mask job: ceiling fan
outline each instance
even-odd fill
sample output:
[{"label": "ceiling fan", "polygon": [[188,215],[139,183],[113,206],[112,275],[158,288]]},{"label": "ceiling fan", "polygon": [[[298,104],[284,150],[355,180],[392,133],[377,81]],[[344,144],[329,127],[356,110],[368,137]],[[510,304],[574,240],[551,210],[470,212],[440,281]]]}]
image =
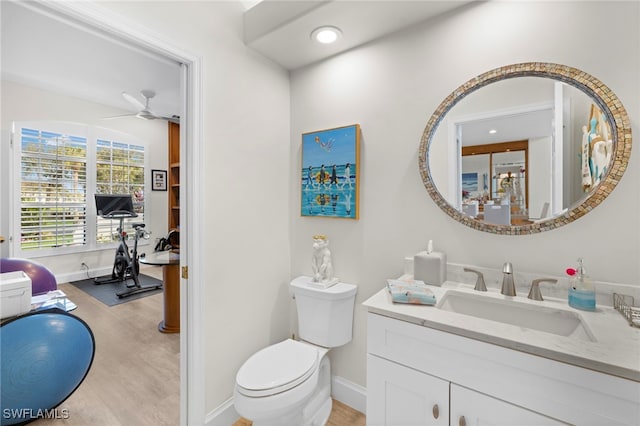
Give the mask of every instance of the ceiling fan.
[{"label": "ceiling fan", "polygon": [[131,104],[138,109],[138,112],[134,114],[127,114],[110,117],[106,117],[106,119],[112,119],[128,117],[135,117],[146,120],[162,119],[174,122],[179,124],[180,117],[176,115],[169,117],[157,115],[152,111],[149,105],[151,99],[155,97],[156,93],[154,90],[145,89],[140,92],[141,95],[144,99],[144,103],[134,96],[133,96],[126,92],[122,92],[122,96]]}]

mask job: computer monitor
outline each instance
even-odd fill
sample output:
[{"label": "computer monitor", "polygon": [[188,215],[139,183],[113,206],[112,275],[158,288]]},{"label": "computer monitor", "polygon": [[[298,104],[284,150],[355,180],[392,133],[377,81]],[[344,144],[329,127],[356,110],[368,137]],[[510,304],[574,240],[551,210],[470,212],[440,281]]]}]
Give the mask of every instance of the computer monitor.
[{"label": "computer monitor", "polygon": [[96,209],[99,216],[110,218],[122,216],[132,217],[136,217],[137,215],[134,211],[132,199],[131,195],[127,194],[95,194]]}]

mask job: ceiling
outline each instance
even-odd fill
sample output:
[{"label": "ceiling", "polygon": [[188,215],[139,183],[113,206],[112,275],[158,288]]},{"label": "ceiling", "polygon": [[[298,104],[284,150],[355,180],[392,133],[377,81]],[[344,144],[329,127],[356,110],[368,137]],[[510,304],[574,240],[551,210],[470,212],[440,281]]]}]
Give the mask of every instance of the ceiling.
[{"label": "ceiling", "polygon": [[[416,24],[467,4],[472,1],[452,0],[443,1],[423,0],[414,1],[392,0],[376,0],[362,1],[344,0],[322,1],[288,1],[266,0],[257,4],[244,13],[244,40],[247,45],[273,60],[289,70],[295,69],[323,59]],[[312,31],[321,26],[337,26],[342,32],[342,37],[333,45],[322,45],[312,40],[310,36]]]},{"label": "ceiling", "polygon": [[[499,116],[480,120],[469,121],[461,125],[462,146],[482,145],[487,144],[531,139],[551,136],[553,133],[553,106],[549,108],[522,113]],[[495,130],[495,133],[490,133],[490,130]]]},{"label": "ceiling", "polygon": [[[43,4],[28,2],[0,1],[2,41],[1,50],[2,78],[134,112],[138,110],[123,98],[122,91],[135,96],[143,102],[139,91],[152,88],[156,93],[150,104],[154,113],[165,116],[180,115],[180,67],[178,63],[86,26],[61,16]],[[322,1],[287,1],[265,0],[256,4],[256,0],[239,1],[244,10],[244,36],[246,44],[287,69],[292,70],[313,63],[428,19],[471,2],[454,0],[448,1],[356,1],[344,0]],[[327,46],[317,44],[310,39],[310,32],[320,25],[333,25],[342,29],[342,37],[335,45]]]},{"label": "ceiling", "polygon": [[91,30],[77,23],[62,18],[51,11],[43,15],[42,10],[29,7],[29,3],[23,2],[19,4],[4,0],[0,2],[1,18],[1,53],[2,79],[12,81],[114,107],[134,113],[138,110],[120,94],[124,91],[144,102],[140,90],[153,89],[157,94],[150,102],[151,109],[158,115],[169,116],[180,114],[180,67],[177,63],[95,30]]}]

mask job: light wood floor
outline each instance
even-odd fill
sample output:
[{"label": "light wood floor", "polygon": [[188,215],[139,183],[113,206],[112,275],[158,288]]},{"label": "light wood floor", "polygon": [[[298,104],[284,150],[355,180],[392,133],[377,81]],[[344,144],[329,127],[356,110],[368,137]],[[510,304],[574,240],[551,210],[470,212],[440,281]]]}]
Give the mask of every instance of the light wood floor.
[{"label": "light wood floor", "polygon": [[[55,426],[108,426],[179,425],[179,334],[162,334],[156,328],[163,315],[162,293],[114,306],[109,307],[69,284],[58,285],[78,307],[72,313],[86,321],[92,329],[96,342],[96,350],[92,367],[80,387],[57,408],[68,410],[69,419],[44,419],[31,423],[40,426],[48,425]],[[145,269],[144,273],[161,278],[161,268]]]},{"label": "light wood floor", "polygon": [[[96,353],[91,369],[80,387],[65,401],[57,409],[68,409],[69,419],[41,419],[31,424],[38,426],[167,426],[179,424],[179,346],[179,334],[164,334],[157,331],[157,324],[163,317],[162,293],[114,306],[109,307],[69,284],[58,285],[78,307],[72,313],[87,322],[93,331],[96,342]],[[327,426],[365,426],[365,415],[335,400]],[[162,279],[161,267],[144,266],[143,273]],[[237,426],[246,424],[236,422]]]},{"label": "light wood floor", "polygon": [[[365,426],[366,422],[366,419],[364,414],[334,399],[331,414],[327,422],[326,426]],[[231,426],[252,426],[252,422],[242,417]],[[278,425],[281,426],[289,426],[287,425]]]}]

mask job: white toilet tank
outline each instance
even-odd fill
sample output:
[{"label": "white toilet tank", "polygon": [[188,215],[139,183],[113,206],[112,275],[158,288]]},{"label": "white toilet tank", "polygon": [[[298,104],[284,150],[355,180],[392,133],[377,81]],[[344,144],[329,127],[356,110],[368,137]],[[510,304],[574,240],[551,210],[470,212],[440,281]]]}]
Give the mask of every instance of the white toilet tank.
[{"label": "white toilet tank", "polygon": [[352,340],[353,313],[357,286],[340,282],[326,289],[318,288],[309,285],[311,277],[302,276],[294,279],[290,285],[295,297],[298,315],[299,337],[305,341],[328,348],[341,346]]}]

